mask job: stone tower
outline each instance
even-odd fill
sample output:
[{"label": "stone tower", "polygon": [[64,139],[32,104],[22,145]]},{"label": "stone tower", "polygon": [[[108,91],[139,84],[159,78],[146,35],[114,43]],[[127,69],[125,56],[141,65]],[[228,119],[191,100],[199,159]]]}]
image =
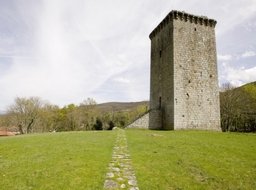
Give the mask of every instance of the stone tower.
[{"label": "stone tower", "polygon": [[220,131],[220,116],[219,93],[216,49],[215,32],[215,26],[217,22],[204,16],[198,16],[178,11],[171,11],[159,25],[154,29],[150,35],[151,43],[150,100],[149,129],[164,129],[168,130],[185,129],[194,129],[215,130]]}]

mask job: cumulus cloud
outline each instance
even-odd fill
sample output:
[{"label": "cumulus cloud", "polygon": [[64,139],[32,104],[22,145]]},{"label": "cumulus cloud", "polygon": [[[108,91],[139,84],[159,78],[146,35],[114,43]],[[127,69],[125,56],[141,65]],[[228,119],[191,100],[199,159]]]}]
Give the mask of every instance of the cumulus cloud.
[{"label": "cumulus cloud", "polygon": [[244,53],[240,54],[228,55],[230,54],[224,55],[219,55],[218,53],[217,57],[219,61],[230,61],[234,59],[237,60],[244,59],[246,58],[255,56],[256,54],[254,51],[245,51]]},{"label": "cumulus cloud", "polygon": [[233,59],[232,55],[217,55],[218,60],[223,61],[228,61]]},{"label": "cumulus cloud", "polygon": [[221,77],[226,79],[229,82],[233,84],[233,85],[240,86],[247,83],[254,81],[256,81],[256,65],[255,67],[247,68],[247,69],[242,66],[238,68],[230,67],[230,66],[226,64],[224,72],[224,76],[222,75]]},{"label": "cumulus cloud", "polygon": [[244,58],[255,56],[256,54],[254,51],[245,51],[247,52],[243,53],[241,57]]}]

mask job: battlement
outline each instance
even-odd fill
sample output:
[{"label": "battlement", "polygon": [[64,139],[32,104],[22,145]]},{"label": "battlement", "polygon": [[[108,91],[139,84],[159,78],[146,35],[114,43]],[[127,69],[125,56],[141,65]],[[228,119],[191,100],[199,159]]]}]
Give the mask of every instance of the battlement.
[{"label": "battlement", "polygon": [[211,27],[215,27],[217,23],[217,21],[213,19],[209,19],[208,17],[204,16],[193,15],[185,12],[183,11],[172,10],[163,20],[150,34],[149,37],[151,39],[160,31],[172,20],[174,19],[179,20],[186,22],[190,22],[191,23],[203,25]]}]

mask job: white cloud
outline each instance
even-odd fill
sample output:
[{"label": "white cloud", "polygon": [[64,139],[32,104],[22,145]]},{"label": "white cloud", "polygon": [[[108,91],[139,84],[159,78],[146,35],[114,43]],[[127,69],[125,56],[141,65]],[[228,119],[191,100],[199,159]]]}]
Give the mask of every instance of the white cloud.
[{"label": "white cloud", "polygon": [[[138,101],[148,99],[149,91],[150,42],[148,35],[171,10],[179,10],[198,15],[205,15],[218,21],[216,28],[217,39],[224,33],[229,33],[233,40],[245,42],[246,35],[237,37],[238,34],[229,32],[235,27],[241,25],[245,30],[243,22],[246,21],[248,28],[254,29],[255,22],[251,17],[256,12],[255,0],[245,0],[244,2],[212,0],[202,2],[198,0],[186,0],[182,2],[178,0],[161,0],[157,2],[153,0],[144,0],[140,1],[134,0],[125,1],[115,0],[104,1],[100,0],[64,0],[43,0],[39,1],[29,0],[26,1],[0,1],[1,21],[0,32],[0,110],[12,102],[15,96],[38,96],[60,106],[72,103],[78,104],[88,97],[94,98],[97,102],[112,101]],[[229,62],[248,57],[255,59],[255,44],[251,39],[246,48],[236,50],[240,44],[228,46],[229,51],[224,51],[218,47],[218,60],[223,61],[222,65],[225,69],[224,79],[243,81],[243,77],[250,77],[245,80],[254,80],[252,72],[246,68],[233,69],[229,66]],[[221,47],[227,42],[222,40],[218,45]],[[237,71],[240,78],[235,76]],[[194,5],[200,3],[200,7]],[[236,31],[240,33],[239,27]]]},{"label": "white cloud", "polygon": [[246,52],[242,54],[242,58],[245,58],[255,56],[256,54],[254,51],[246,51]]},{"label": "white cloud", "polygon": [[219,61],[230,61],[234,59],[236,60],[240,60],[241,58],[245,59],[246,58],[255,56],[256,54],[254,51],[246,51],[242,54],[238,54],[230,55],[229,54],[225,55],[219,55],[218,53],[217,57]]},{"label": "white cloud", "polygon": [[218,60],[224,61],[228,61],[233,59],[232,55],[217,55]]},{"label": "white cloud", "polygon": [[119,77],[121,78],[114,78],[113,81],[119,83],[130,83],[130,80],[129,80],[125,78]]},{"label": "white cloud", "polygon": [[249,22],[245,24],[245,27],[247,31],[252,31],[256,30],[256,21],[252,21],[250,20]]},{"label": "white cloud", "polygon": [[243,67],[238,68],[228,67],[225,68],[225,78],[231,83],[237,86],[240,86],[247,83],[254,81],[256,81],[256,66],[251,68],[246,69]]},{"label": "white cloud", "polygon": [[[229,32],[231,30],[238,25],[245,22],[249,18],[255,15],[256,9],[256,1],[254,0],[249,0],[237,1],[233,0],[229,1],[224,1],[218,0],[220,1],[210,1],[211,5],[212,5],[209,10],[208,12],[210,12],[207,14],[214,14],[214,19],[216,19],[218,23],[217,22],[216,33],[218,35],[222,35]],[[213,13],[211,12],[215,12],[215,14]]]}]

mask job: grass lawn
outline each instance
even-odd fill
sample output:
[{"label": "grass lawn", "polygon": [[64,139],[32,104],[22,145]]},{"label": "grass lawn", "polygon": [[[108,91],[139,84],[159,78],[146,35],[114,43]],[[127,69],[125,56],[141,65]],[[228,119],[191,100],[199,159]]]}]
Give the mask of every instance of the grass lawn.
[{"label": "grass lawn", "polygon": [[[211,132],[207,131],[160,131],[138,130],[125,130],[129,149],[133,165],[140,190],[197,189],[256,189],[256,134]],[[107,131],[95,132],[71,132],[38,134],[24,135],[0,138],[0,189],[22,190],[25,189],[83,189],[88,190],[93,189],[98,190],[102,189],[108,169],[108,166],[112,158],[113,149],[118,131]]]},{"label": "grass lawn", "polygon": [[145,190],[187,189],[256,189],[256,134],[227,133],[203,131],[154,131],[132,130],[126,130],[128,145],[137,179],[140,190]]},{"label": "grass lawn", "polygon": [[0,189],[12,190],[35,189],[73,189],[71,190],[80,189],[96,189],[94,190],[102,189],[110,160],[112,156],[112,152],[116,138],[116,131],[106,131],[102,132],[70,132],[23,135],[11,137],[0,137]]}]

